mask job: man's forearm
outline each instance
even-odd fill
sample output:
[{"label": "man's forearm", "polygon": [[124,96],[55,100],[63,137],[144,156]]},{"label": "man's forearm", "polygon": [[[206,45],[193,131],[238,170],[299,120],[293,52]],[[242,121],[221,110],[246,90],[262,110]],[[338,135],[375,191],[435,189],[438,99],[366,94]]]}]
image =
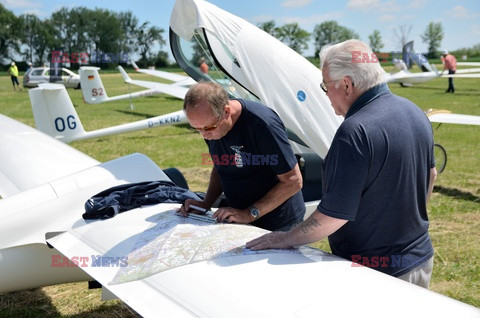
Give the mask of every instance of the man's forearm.
[{"label": "man's forearm", "polygon": [[316,210],[304,221],[287,233],[286,239],[290,246],[296,246],[313,243],[329,236],[345,224],[348,220],[333,218],[325,215]]},{"label": "man's forearm", "polygon": [[318,241],[330,235],[344,225],[348,220],[333,218],[325,215],[316,210],[308,219],[298,225],[293,229],[287,232],[271,232],[246,243],[246,247],[255,250],[274,248],[291,248],[297,246],[313,243]]},{"label": "man's forearm", "polygon": [[296,187],[292,187],[291,185],[285,184],[279,182],[259,200],[254,204],[256,208],[260,211],[262,216],[272,211],[300,190],[302,188]]},{"label": "man's forearm", "polygon": [[426,202],[428,202],[433,192],[434,184],[435,181],[437,176],[437,171],[435,167],[430,169],[430,178],[428,188],[428,190]]},{"label": "man's forearm", "polygon": [[301,190],[302,184],[302,179],[300,171],[297,164],[291,173],[285,174],[279,177],[279,182],[259,200],[254,203],[255,207],[260,210],[260,215],[262,216],[272,211],[288,199]]}]

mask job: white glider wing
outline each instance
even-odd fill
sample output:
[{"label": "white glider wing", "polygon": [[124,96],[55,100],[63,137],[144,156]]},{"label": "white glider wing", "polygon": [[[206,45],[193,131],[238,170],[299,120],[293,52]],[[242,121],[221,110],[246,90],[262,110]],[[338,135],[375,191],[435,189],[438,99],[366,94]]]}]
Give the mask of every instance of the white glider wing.
[{"label": "white glider wing", "polygon": [[388,74],[386,79],[387,83],[406,83],[411,84],[422,83],[438,77],[440,76],[434,71],[413,73],[407,70],[402,70],[393,74]]},{"label": "white glider wing", "polygon": [[457,124],[474,125],[480,125],[480,116],[460,114],[454,114],[449,111],[445,110],[433,110],[431,109],[425,112],[430,122],[439,123]]},{"label": "white glider wing", "polygon": [[457,69],[456,74],[475,73],[479,73],[480,72],[480,68],[469,68],[467,69]]},{"label": "white glider wing", "polygon": [[196,83],[196,81],[190,77],[170,72],[161,71],[159,70],[141,69],[138,67],[134,61],[131,61],[132,66],[134,67],[135,71],[168,80],[174,82],[174,85],[190,86]]},{"label": "white glider wing", "polygon": [[99,162],[72,148],[62,144],[52,144],[49,137],[26,125],[20,123],[6,116],[0,115],[0,152],[3,156],[0,156],[0,194],[3,199],[15,194],[32,189],[38,186],[81,170],[86,169],[99,164]]},{"label": "white glider wing", "polygon": [[476,73],[472,74],[471,73],[468,73],[464,74],[444,74],[439,77],[448,78],[480,78],[480,73]]},{"label": "white glider wing", "polygon": [[[47,241],[70,259],[81,256],[89,257],[82,269],[144,317],[166,316],[177,317],[317,317],[321,314],[327,317],[371,317],[371,307],[380,312],[387,312],[393,317],[421,316],[450,317],[454,316],[475,317],[479,313],[476,308],[365,267],[356,266],[350,262],[316,249],[307,247],[291,250],[272,250],[253,252],[244,248],[245,242],[267,231],[246,225],[212,224],[176,216],[171,209],[179,205],[160,204],[156,206],[132,210],[118,215],[112,219],[87,223],[80,221],[72,229]],[[398,306],[399,299],[410,306]],[[350,303],[344,306],[345,298]]]},{"label": "white glider wing", "polygon": [[122,66],[118,66],[118,68],[123,77],[125,82],[131,84],[147,88],[151,91],[156,92],[156,94],[164,93],[178,98],[183,100],[188,90],[188,87],[180,85],[170,84],[166,84],[149,81],[139,80],[132,80],[124,70]]},{"label": "white glider wing", "polygon": [[2,154],[0,161],[0,185],[3,197],[0,201],[0,292],[4,292],[34,288],[50,285],[91,279],[87,274],[75,267],[61,268],[52,266],[52,258],[60,254],[57,250],[47,247],[45,233],[70,230],[84,213],[84,204],[91,196],[110,187],[125,183],[155,180],[169,180],[164,172],[145,156],[138,154],[127,156],[102,164],[65,144],[33,128],[0,114],[0,150]]},{"label": "white glider wing", "polygon": [[460,66],[478,66],[476,67],[480,66],[480,62],[457,62],[457,65]]},{"label": "white glider wing", "polygon": [[392,74],[387,74],[387,83],[407,83],[412,84],[421,83],[437,78],[447,78],[451,77],[456,78],[480,78],[480,73],[473,73],[478,71],[478,69],[472,69],[470,70],[465,70],[465,72],[461,72],[459,69],[459,73],[450,75],[448,74],[441,74],[434,71],[413,73],[408,71],[402,70],[396,73]]}]

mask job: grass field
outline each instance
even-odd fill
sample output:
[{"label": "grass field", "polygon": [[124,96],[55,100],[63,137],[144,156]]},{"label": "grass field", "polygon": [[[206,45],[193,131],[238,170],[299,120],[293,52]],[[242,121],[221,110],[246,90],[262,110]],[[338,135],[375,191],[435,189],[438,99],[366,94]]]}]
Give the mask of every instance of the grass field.
[{"label": "grass field", "polygon": [[[480,307],[480,126],[450,125],[445,124],[438,127],[434,125],[435,141],[446,148],[448,155],[447,169],[438,177],[432,198],[428,206],[431,223],[430,231],[435,249],[434,268],[431,289],[437,292],[473,305]],[[185,126],[159,128],[76,142],[72,146],[102,162],[135,152],[145,153],[162,168],[175,166],[183,172],[193,190],[205,191],[210,168],[201,165],[201,153],[208,151],[199,134]],[[81,317],[136,317],[135,313],[120,301],[101,302],[99,290],[87,290],[87,283],[74,283],[18,292],[0,294],[0,317],[26,317],[31,316],[54,317],[62,316]],[[68,91],[86,130],[92,130],[151,117],[181,109],[182,101],[163,95],[133,99],[134,109],[130,108],[130,100],[91,106],[83,103],[80,90]],[[446,94],[447,79],[436,79],[410,88],[403,88],[395,84],[390,85],[392,91],[413,101],[422,109],[447,109],[457,113],[480,115],[480,79],[455,79],[456,94]],[[0,77],[0,113],[12,117],[33,127],[34,123],[27,90],[13,92],[9,78],[4,75]],[[120,74],[102,74],[107,93],[111,96],[128,92],[128,87],[123,83]],[[133,79],[158,80],[148,75],[132,74]],[[316,246],[329,251],[326,242],[318,242]]]}]

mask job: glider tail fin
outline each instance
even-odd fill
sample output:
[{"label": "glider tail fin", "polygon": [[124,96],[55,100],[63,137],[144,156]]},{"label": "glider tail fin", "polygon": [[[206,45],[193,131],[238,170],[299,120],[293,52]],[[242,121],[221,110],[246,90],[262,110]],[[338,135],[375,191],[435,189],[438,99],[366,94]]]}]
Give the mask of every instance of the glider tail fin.
[{"label": "glider tail fin", "polygon": [[91,104],[97,104],[109,100],[109,99],[98,72],[99,68],[97,67],[83,66],[85,67],[80,67],[79,71],[81,83],[82,92],[83,96],[85,102]]},{"label": "glider tail fin", "polygon": [[44,83],[35,88],[29,90],[29,94],[35,122],[37,129],[51,136],[64,142],[68,142],[77,137],[86,134],[76,111],[64,86],[60,84]]},{"label": "glider tail fin", "polygon": [[123,67],[119,65],[118,68],[118,69],[120,72],[123,78],[126,83],[131,83],[131,79],[124,69],[123,68]]},{"label": "glider tail fin", "polygon": [[132,60],[131,59],[131,63],[135,70],[138,71],[139,69],[139,68],[136,63]]},{"label": "glider tail fin", "polygon": [[404,61],[408,68],[409,70],[412,66],[413,62],[411,59],[411,54],[413,50],[413,41],[410,41],[403,46],[402,51],[402,60]]}]

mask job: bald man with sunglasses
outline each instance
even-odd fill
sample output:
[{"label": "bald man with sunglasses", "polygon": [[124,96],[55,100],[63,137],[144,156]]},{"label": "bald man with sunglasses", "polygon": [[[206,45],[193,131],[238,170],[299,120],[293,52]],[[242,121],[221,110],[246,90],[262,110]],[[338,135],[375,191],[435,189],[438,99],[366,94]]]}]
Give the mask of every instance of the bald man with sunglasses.
[{"label": "bald man with sunglasses", "polygon": [[283,231],[288,230],[303,220],[305,208],[301,191],[302,178],[295,155],[289,143],[283,122],[273,110],[259,103],[240,99],[230,100],[223,87],[215,83],[199,83],[191,87],[185,97],[184,108],[189,124],[201,133],[207,144],[214,165],[211,172],[209,185],[204,201],[187,200],[180,210],[185,217],[190,213],[202,213],[190,207],[193,205],[209,210],[223,192],[228,202],[228,206],[220,208],[214,214],[218,222],[249,224],[269,230]]}]

